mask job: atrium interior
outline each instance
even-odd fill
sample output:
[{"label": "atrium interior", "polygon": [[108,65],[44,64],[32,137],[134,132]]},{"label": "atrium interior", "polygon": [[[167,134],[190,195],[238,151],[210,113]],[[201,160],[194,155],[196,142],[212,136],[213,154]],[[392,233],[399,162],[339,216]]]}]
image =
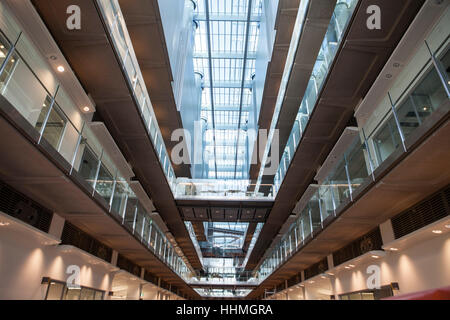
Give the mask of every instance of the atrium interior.
[{"label": "atrium interior", "polygon": [[0,300],[192,300],[209,299],[264,300],[356,300],[450,298],[450,0],[4,0],[0,1],[0,205]]}]

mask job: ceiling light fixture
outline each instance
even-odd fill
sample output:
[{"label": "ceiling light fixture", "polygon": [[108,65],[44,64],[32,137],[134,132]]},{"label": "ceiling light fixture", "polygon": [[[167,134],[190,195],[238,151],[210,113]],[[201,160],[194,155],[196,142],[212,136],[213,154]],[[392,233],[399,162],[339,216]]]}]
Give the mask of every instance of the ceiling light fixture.
[{"label": "ceiling light fixture", "polygon": [[90,110],[91,109],[87,106],[83,107],[83,109],[84,112],[89,112]]},{"label": "ceiling light fixture", "polygon": [[0,222],[0,226],[7,226],[11,224],[8,222]]},{"label": "ceiling light fixture", "polygon": [[433,233],[437,234],[441,234],[442,232],[442,230],[432,230]]},{"label": "ceiling light fixture", "polygon": [[373,255],[370,257],[377,259],[380,257],[377,255]]},{"label": "ceiling light fixture", "polygon": [[398,251],[398,248],[392,247],[388,250],[393,251]]},{"label": "ceiling light fixture", "polygon": [[57,71],[62,73],[63,71],[64,73],[65,69],[64,67],[60,65],[60,66],[57,67]]},{"label": "ceiling light fixture", "polygon": [[446,224],[445,227],[446,228],[450,229],[450,224]]}]

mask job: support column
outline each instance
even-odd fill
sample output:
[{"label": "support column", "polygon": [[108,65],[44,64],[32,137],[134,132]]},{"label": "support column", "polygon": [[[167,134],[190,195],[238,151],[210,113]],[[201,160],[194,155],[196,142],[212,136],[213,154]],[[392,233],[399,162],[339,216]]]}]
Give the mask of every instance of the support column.
[{"label": "support column", "polygon": [[379,226],[382,239],[383,245],[385,245],[395,240],[395,237],[391,221],[390,219],[386,221]]},{"label": "support column", "polygon": [[65,223],[65,219],[55,213],[53,213],[53,215],[48,234],[55,236],[59,239],[61,239],[62,234]]},{"label": "support column", "polygon": [[[336,279],[335,275],[328,275],[329,277],[332,291],[332,295],[333,295],[335,300],[338,300],[338,295],[336,291]],[[330,270],[330,269],[334,268],[334,266],[333,255],[331,254],[327,256],[328,269]]]}]

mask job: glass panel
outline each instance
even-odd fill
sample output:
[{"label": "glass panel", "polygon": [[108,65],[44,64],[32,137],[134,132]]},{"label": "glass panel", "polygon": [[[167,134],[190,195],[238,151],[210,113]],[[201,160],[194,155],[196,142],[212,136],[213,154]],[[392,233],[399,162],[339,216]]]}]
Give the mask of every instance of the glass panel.
[{"label": "glass panel", "polygon": [[315,232],[321,229],[322,225],[321,224],[321,220],[322,222],[321,216],[319,203],[318,190],[312,197],[309,202],[308,204],[310,208],[313,231]]},{"label": "glass panel", "polygon": [[153,224],[153,222],[151,222],[150,227],[150,243],[149,241],[150,247],[154,249],[156,244],[157,232]]},{"label": "glass panel", "polygon": [[341,158],[334,170],[330,173],[329,178],[329,182],[332,189],[333,195],[335,202],[337,208],[345,201],[350,197],[350,191],[348,186],[348,182],[345,167],[345,162],[343,158]]},{"label": "glass panel", "polygon": [[348,151],[346,151],[347,162],[349,175],[350,179],[351,187],[354,190],[360,186],[364,181],[371,173],[370,169],[369,156],[367,152],[365,143],[360,141],[359,134],[354,140]]},{"label": "glass panel", "polygon": [[142,238],[145,243],[148,244],[149,240],[150,223],[150,219],[147,217],[145,217],[144,222],[144,226]]},{"label": "glass panel", "polygon": [[422,122],[426,118],[434,111],[439,108],[442,103],[448,99],[448,98],[443,85],[437,73],[436,69],[432,68],[424,78],[420,82],[414,90],[411,95],[410,101],[413,103],[418,116]]},{"label": "glass panel", "polygon": [[361,300],[361,294],[359,293],[353,293],[349,294],[349,300]]},{"label": "glass panel", "polygon": [[311,234],[311,224],[309,211],[309,207],[308,206],[302,211],[300,219],[302,227],[304,240],[306,238]]},{"label": "glass panel", "polygon": [[37,122],[49,94],[24,61],[15,54],[8,60],[6,67],[1,76],[0,81],[4,84],[1,89],[1,93],[33,127]]},{"label": "glass panel", "polygon": [[81,289],[71,289],[67,287],[66,286],[63,298],[63,300],[79,300],[80,296]]},{"label": "glass panel", "polygon": [[40,113],[35,126],[36,130],[40,132],[48,114],[48,118],[43,132],[42,137],[48,142],[57,150],[59,150],[59,146],[67,121],[66,119],[58,109],[60,109],[55,102],[49,114],[49,110],[52,103],[51,97],[47,96],[43,104],[43,107]]},{"label": "glass panel", "polygon": [[109,203],[111,197],[114,180],[113,176],[108,170],[105,166],[106,165],[102,162],[100,166],[100,168],[96,185],[96,190],[104,200],[108,203]]},{"label": "glass panel", "polygon": [[130,194],[127,201],[126,210],[125,208],[124,223],[125,227],[131,231],[133,231],[134,224],[135,220],[135,212],[136,206],[138,202],[135,195],[134,194]]},{"label": "glass panel", "polygon": [[[441,61],[443,67],[446,72],[447,76],[447,81],[450,81],[450,50],[446,50],[448,51],[443,55],[442,56],[439,60]],[[449,84],[450,86],[450,83]]]},{"label": "glass panel", "polygon": [[94,297],[95,293],[93,289],[83,288],[82,287],[80,298],[80,300],[94,300]]},{"label": "glass panel", "polygon": [[[11,47],[8,40],[0,33],[0,67],[1,67],[5,60]],[[1,85],[0,83],[0,87],[1,89]]]},{"label": "glass panel", "polygon": [[51,281],[49,285],[48,290],[47,296],[46,300],[61,300],[62,296],[63,290],[65,286],[63,283],[55,282]]},{"label": "glass panel", "polygon": [[79,148],[79,153],[81,149],[82,155],[78,172],[84,179],[86,181],[93,187],[95,180],[97,172],[99,161],[97,157],[88,144],[83,143]]},{"label": "glass panel", "polygon": [[71,122],[67,122],[64,131],[62,139],[60,143],[59,149],[59,153],[63,156],[65,160],[71,163],[75,154],[76,149],[78,141],[80,134],[78,130],[73,126]]},{"label": "glass panel", "polygon": [[101,291],[96,291],[95,294],[94,300],[103,300],[103,292]]},{"label": "glass panel", "polygon": [[373,139],[377,156],[378,164],[384,162],[389,156],[391,154],[401,145],[401,140],[394,118],[390,118],[381,128],[378,132]]},{"label": "glass panel", "polygon": [[139,202],[137,205],[137,210],[135,227],[134,234],[138,236],[140,238],[142,235],[142,231],[144,220],[144,216],[145,212],[143,207],[142,207]]},{"label": "glass panel", "polygon": [[321,201],[322,215],[322,221],[324,221],[328,216],[333,215],[334,215],[334,208],[332,190],[331,186],[330,186],[328,181],[326,180],[319,188],[319,193]]},{"label": "glass panel", "polygon": [[361,293],[362,300],[375,300],[374,295],[372,292],[365,292]]},{"label": "glass panel", "polygon": [[112,204],[111,209],[111,211],[119,215],[122,215],[123,213],[126,202],[126,197],[128,193],[128,186],[126,182],[123,178],[118,178],[116,182]]}]

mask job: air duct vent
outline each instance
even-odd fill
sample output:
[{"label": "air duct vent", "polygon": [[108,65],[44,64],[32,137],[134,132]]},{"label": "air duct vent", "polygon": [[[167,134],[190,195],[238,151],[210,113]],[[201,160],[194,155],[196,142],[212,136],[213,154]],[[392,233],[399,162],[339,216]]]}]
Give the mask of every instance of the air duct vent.
[{"label": "air duct vent", "polygon": [[49,231],[50,226],[53,215],[51,211],[45,208],[36,202],[23,195],[4,183],[0,181],[0,211],[1,211],[30,225],[42,231],[47,232]]},{"label": "air duct vent", "polygon": [[111,262],[112,254],[112,249],[104,245],[83,231],[79,229],[72,224],[67,221],[66,220],[63,230],[61,238],[62,244],[72,245],[95,256],[108,262]]},{"label": "air duct vent", "polygon": [[324,259],[313,265],[304,270],[305,278],[306,279],[312,278],[313,277],[319,274],[326,272],[328,269],[328,264],[326,256]]},{"label": "air duct vent", "polygon": [[374,250],[381,250],[382,244],[383,244],[379,227],[376,228],[354,241],[342,248],[333,253],[333,262],[335,267],[345,262],[364,254],[365,253]]},{"label": "air duct vent", "polygon": [[449,215],[450,215],[450,186],[446,186],[445,188],[436,193],[409,209],[399,214],[391,219],[395,237],[397,239],[424,227]]},{"label": "air duct vent", "polygon": [[124,257],[123,255],[119,254],[118,257],[117,263],[117,267],[126,271],[138,277],[140,277],[141,273],[141,269],[138,265],[134,263],[130,260]]}]

